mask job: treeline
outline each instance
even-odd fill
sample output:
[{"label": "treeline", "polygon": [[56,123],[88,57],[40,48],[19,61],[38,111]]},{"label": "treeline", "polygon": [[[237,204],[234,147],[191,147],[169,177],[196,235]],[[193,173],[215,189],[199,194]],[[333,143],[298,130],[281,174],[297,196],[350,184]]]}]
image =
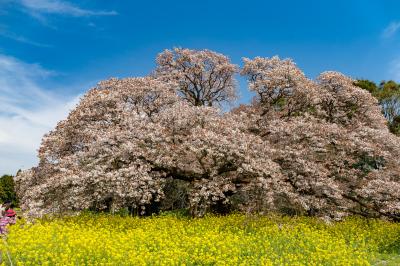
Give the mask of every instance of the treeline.
[{"label": "treeline", "polygon": [[378,86],[375,82],[365,79],[361,79],[357,81],[354,84],[370,92],[373,96],[377,98],[382,108],[382,111],[385,117],[388,121],[389,128],[391,132],[397,135],[400,135],[400,84],[392,80],[388,81],[382,81]]}]

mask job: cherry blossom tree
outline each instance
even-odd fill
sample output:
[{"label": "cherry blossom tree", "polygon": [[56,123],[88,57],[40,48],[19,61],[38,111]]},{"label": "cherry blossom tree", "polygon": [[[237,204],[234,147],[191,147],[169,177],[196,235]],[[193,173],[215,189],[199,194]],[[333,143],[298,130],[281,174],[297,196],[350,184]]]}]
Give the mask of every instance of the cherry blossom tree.
[{"label": "cherry blossom tree", "polygon": [[246,186],[274,184],[279,182],[272,180],[280,174],[277,165],[268,159],[269,152],[259,137],[243,133],[236,119],[225,117],[216,107],[194,106],[178,96],[174,90],[173,85],[153,78],[130,78],[121,80],[113,79],[102,82],[99,86],[89,91],[65,121],[61,121],[56,128],[45,137],[39,152],[40,162],[38,166],[19,175],[17,179],[17,184],[22,208],[36,214],[88,209],[117,209],[124,207],[138,209],[143,213],[151,206],[164,198],[164,185],[170,179],[186,181],[189,185],[188,203],[193,215],[202,215],[214,205],[228,202],[227,196],[243,188],[241,180],[246,180]]},{"label": "cherry blossom tree", "polygon": [[[252,108],[242,108],[234,113],[243,112],[246,116],[248,131],[260,136],[273,152],[272,160],[279,164],[284,182],[290,185],[285,197],[286,205],[297,206],[299,212],[330,218],[340,218],[347,215],[356,214],[375,217],[384,216],[396,219],[400,218],[400,199],[396,192],[400,187],[400,167],[396,160],[400,154],[399,139],[388,131],[376,100],[368,92],[353,85],[353,80],[337,72],[324,72],[313,82],[307,81],[302,72],[297,70],[294,64],[289,60],[282,60],[275,57],[271,59],[267,58],[245,59],[245,66],[242,73],[248,76],[249,87],[259,95]],[[294,113],[286,111],[288,103],[302,111]],[[274,105],[277,99],[282,103],[277,109]],[[296,91],[304,91],[305,95]]]},{"label": "cherry blossom tree", "polygon": [[398,160],[400,153],[400,138],[389,132],[377,102],[367,91],[353,85],[353,80],[338,72],[324,72],[315,80],[308,79],[290,59],[264,58],[246,59],[241,73],[248,78],[249,88],[257,94],[253,102],[224,113],[216,105],[234,96],[234,75],[236,68],[226,57],[209,51],[193,51],[185,49],[174,49],[158,56],[159,65],[154,76],[142,78],[110,79],[87,92],[66,120],[59,122],[56,128],[44,137],[39,152],[40,162],[36,167],[20,172],[16,178],[16,186],[22,209],[34,215],[49,213],[90,209],[100,210],[104,209],[115,210],[126,207],[143,214],[171,205],[161,203],[172,198],[171,186],[176,180],[184,184],[183,199],[193,216],[201,216],[210,211],[278,212],[312,215],[329,219],[337,219],[354,214],[370,217],[385,217],[400,221],[400,167]]},{"label": "cherry blossom tree", "polygon": [[158,67],[155,72],[155,76],[164,80],[176,82],[181,96],[193,105],[198,106],[204,105],[207,106],[214,106],[226,102],[230,102],[236,99],[237,95],[236,90],[236,83],[233,75],[238,71],[238,67],[230,62],[229,58],[221,54],[207,50],[194,50],[178,48],[172,50],[166,50],[158,55],[157,60]]}]

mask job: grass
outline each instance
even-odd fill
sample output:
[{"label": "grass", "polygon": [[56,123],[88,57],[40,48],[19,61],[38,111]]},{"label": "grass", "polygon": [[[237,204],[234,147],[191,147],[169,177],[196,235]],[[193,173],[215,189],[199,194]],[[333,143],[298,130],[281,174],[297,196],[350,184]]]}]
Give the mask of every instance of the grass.
[{"label": "grass", "polygon": [[6,241],[0,244],[3,258],[3,265],[10,265],[9,254],[14,265],[400,265],[400,224],[392,223],[380,220],[370,220],[354,217],[341,222],[327,224],[315,218],[268,216],[261,217],[236,214],[225,216],[211,216],[195,219],[174,215],[163,215],[146,218],[138,218],[93,214],[84,214],[79,216],[38,220],[33,223],[28,223],[22,220],[12,227]]}]

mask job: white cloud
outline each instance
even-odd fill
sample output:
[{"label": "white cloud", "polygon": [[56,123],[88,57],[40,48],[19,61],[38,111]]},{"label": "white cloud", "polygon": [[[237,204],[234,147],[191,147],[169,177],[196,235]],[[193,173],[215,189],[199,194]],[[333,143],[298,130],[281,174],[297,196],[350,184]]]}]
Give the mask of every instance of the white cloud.
[{"label": "white cloud", "polygon": [[52,93],[38,84],[45,82],[54,73],[43,68],[39,65],[35,64],[28,64],[13,57],[2,55],[0,53],[0,174],[7,173],[13,174],[19,169],[24,169],[32,166],[37,163],[36,153],[43,135],[54,127],[59,120],[66,117],[70,109],[72,109],[78,101],[79,97],[76,95],[68,97]]},{"label": "white cloud", "polygon": [[115,11],[90,10],[81,8],[68,2],[59,0],[20,0],[20,4],[22,5],[31,12],[33,12],[33,15],[37,16],[43,13],[52,14],[57,14],[73,16],[77,17],[90,16],[110,16],[119,14]]},{"label": "white cloud", "polygon": [[385,28],[382,34],[383,37],[385,38],[389,38],[395,35],[400,28],[400,21],[393,21]]}]

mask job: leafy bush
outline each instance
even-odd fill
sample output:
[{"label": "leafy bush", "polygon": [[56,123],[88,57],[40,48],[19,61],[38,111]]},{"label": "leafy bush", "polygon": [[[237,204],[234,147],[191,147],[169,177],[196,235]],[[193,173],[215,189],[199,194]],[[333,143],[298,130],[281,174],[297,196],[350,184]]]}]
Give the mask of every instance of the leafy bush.
[{"label": "leafy bush", "polygon": [[3,175],[0,179],[0,200],[2,203],[9,202],[14,206],[18,206],[18,202],[17,195],[16,196],[14,181],[13,176],[7,175]]}]

